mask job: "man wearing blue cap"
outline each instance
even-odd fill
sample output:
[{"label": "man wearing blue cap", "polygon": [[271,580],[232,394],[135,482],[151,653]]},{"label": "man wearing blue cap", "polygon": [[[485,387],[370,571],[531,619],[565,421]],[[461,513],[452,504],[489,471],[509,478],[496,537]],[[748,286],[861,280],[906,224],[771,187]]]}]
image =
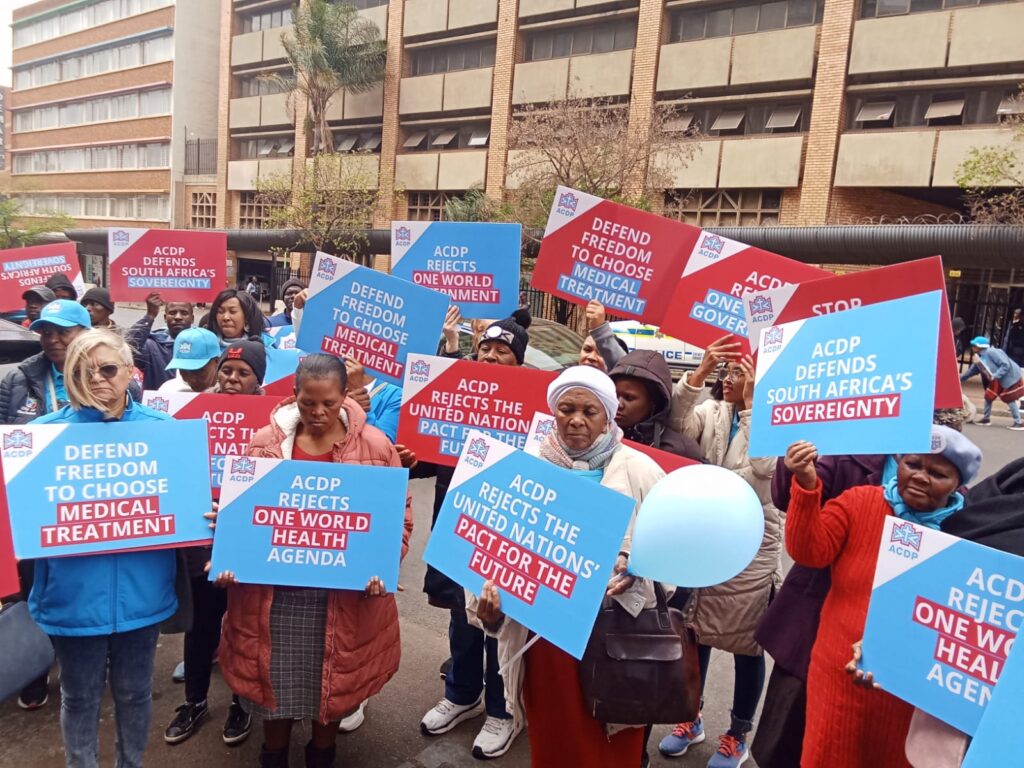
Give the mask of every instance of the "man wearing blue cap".
[{"label": "man wearing blue cap", "polygon": [[[63,371],[67,347],[75,337],[91,327],[90,317],[86,309],[73,300],[52,300],[39,310],[39,316],[30,324],[30,329],[39,333],[42,351],[28,358],[7,374],[0,386],[0,424],[25,424],[44,414],[59,410],[69,403],[64,384]],[[48,699],[48,674],[44,675],[23,688],[17,702],[22,709],[35,710],[45,705]],[[32,585],[34,561],[24,560],[18,563],[23,599],[27,599]]]},{"label": "man wearing blue cap", "polygon": [[986,389],[983,418],[976,423],[982,426],[989,426],[993,402],[997,397],[1007,404],[1010,410],[1014,423],[1008,428],[1013,431],[1024,431],[1024,424],[1022,420],[1018,401],[1024,396],[1024,380],[1019,366],[1002,350],[991,346],[989,339],[983,336],[973,338],[970,343],[975,356],[971,365],[965,373],[961,375],[961,383],[979,374],[990,381]]},{"label": "man wearing blue cap", "polygon": [[173,356],[166,367],[168,371],[177,371],[178,375],[174,378],[169,379],[159,387],[159,392],[203,392],[212,388],[216,383],[218,363],[222,350],[219,340],[215,334],[203,328],[189,328],[178,333],[174,340]]}]

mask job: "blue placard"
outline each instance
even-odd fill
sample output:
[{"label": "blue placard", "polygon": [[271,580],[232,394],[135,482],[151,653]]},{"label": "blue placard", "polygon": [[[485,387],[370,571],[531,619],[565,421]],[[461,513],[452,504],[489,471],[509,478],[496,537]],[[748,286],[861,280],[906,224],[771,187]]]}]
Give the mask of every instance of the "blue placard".
[{"label": "blue placard", "polygon": [[80,424],[45,424],[1,428],[3,468],[16,557],[26,559],[173,546],[210,539],[210,530],[203,516],[211,507],[207,426],[203,420]]},{"label": "blue placard", "polygon": [[378,378],[402,387],[406,357],[410,352],[432,354],[436,352],[449,301],[446,295],[324,253],[318,253],[312,270],[309,292],[297,341],[298,348],[307,352],[324,352],[339,357],[354,357]]},{"label": "blue placard", "polygon": [[391,272],[397,277],[447,294],[453,304],[458,305],[463,317],[499,319],[509,315],[519,307],[521,225],[493,223],[396,221],[392,223]]},{"label": "blue placard", "polygon": [[635,505],[634,500],[516,449],[480,431],[470,431],[423,559],[477,595],[486,581],[493,579],[501,594],[503,612],[577,658],[582,658]]},{"label": "blue placard", "polygon": [[281,326],[275,326],[267,328],[265,332],[272,340],[272,347],[276,349],[289,350],[296,348],[296,337],[293,324]]},{"label": "blue placard", "polygon": [[1006,763],[1008,749],[1015,749],[1007,745],[1008,735],[1016,732],[1016,728],[1020,726],[1020,716],[1024,708],[1024,645],[1016,646],[1010,653],[989,704],[986,709],[963,762],[961,768],[989,768]]},{"label": "blue placard", "polygon": [[813,442],[821,455],[858,454],[884,454],[929,451],[934,399],[941,292],[937,291],[765,328],[761,334],[751,426],[750,449],[751,456],[781,456],[797,440]]},{"label": "blue placard", "polygon": [[270,585],[363,590],[372,576],[380,576],[389,592],[397,589],[407,496],[408,470],[399,468],[260,458],[232,457],[225,474],[212,556],[211,579],[223,571],[233,571],[239,582]]},{"label": "blue placard", "polygon": [[1024,559],[891,516],[884,524],[872,594],[864,634],[862,668],[872,672],[883,689],[967,733],[973,735],[992,696],[1017,633],[1024,622]]}]

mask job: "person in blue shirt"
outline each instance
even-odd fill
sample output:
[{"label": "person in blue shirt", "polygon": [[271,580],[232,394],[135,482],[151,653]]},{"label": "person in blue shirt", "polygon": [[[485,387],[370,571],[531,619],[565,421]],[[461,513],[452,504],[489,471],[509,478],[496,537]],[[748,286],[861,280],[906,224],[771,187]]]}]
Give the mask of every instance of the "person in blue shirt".
[{"label": "person in blue shirt", "polygon": [[[178,605],[175,591],[176,555],[172,549],[36,559],[35,579],[28,602],[32,618],[51,638],[59,666],[62,702],[61,723],[67,766],[77,768],[98,768],[98,732],[102,692],[108,679],[115,706],[116,764],[120,768],[142,768],[152,709],[152,673],[160,623],[176,613]],[[135,402],[129,393],[133,364],[132,351],[120,335],[100,328],[80,333],[68,346],[64,370],[69,405],[36,419],[33,424],[99,424],[132,421],[163,422],[170,417]]]},{"label": "person in blue shirt", "polygon": [[285,282],[281,289],[281,299],[284,305],[283,311],[273,315],[268,319],[268,327],[281,327],[293,325],[293,320],[292,313],[295,296],[306,288],[305,284],[299,280],[293,278]]},{"label": "person in blue shirt", "polygon": [[970,344],[975,355],[973,362],[960,378],[962,383],[976,375],[980,375],[991,382],[987,385],[982,419],[976,423],[982,426],[989,426],[993,402],[997,397],[1008,405],[1013,421],[1009,429],[1013,431],[1024,431],[1024,427],[1018,402],[1024,395],[1024,381],[1020,367],[1002,350],[991,345],[988,337],[978,336],[971,340]]}]

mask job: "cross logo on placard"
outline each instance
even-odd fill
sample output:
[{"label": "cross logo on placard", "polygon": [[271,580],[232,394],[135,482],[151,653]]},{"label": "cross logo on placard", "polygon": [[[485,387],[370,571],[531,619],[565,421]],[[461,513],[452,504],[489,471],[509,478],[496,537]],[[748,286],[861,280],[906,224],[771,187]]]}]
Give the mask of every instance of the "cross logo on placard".
[{"label": "cross logo on placard", "polygon": [[765,344],[780,344],[783,342],[784,334],[783,328],[776,326],[768,329],[765,335]]},{"label": "cross logo on placard", "polygon": [[31,449],[33,444],[33,438],[31,434],[19,429],[8,433],[4,433],[3,438],[3,450],[16,449]]},{"label": "cross logo on placard", "polygon": [[407,227],[403,227],[396,228],[395,233],[395,239],[396,245],[403,246],[408,246],[411,242],[411,230]]},{"label": "cross logo on placard", "polygon": [[151,409],[167,413],[169,410],[169,402],[167,399],[159,397],[155,397],[150,400],[148,404]]},{"label": "cross logo on placard", "polygon": [[255,462],[251,459],[247,457],[241,457],[243,458],[233,459],[231,463],[231,474],[241,474],[254,475],[256,467]]},{"label": "cross logo on placard", "polygon": [[910,522],[905,523],[896,523],[893,527],[890,541],[906,546],[911,547],[919,552],[922,540],[922,533]]},{"label": "cross logo on placard", "polygon": [[129,245],[130,236],[128,232],[123,230],[115,230],[112,235],[112,241],[115,246],[125,246]]},{"label": "cross logo on placard", "polygon": [[772,302],[770,298],[762,296],[758,296],[749,302],[750,310],[752,314],[763,314],[772,312]]}]

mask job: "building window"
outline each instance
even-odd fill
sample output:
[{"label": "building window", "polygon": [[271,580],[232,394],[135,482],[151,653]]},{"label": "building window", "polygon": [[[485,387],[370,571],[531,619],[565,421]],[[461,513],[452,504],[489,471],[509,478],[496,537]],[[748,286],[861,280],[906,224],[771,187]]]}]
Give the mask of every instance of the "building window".
[{"label": "building window", "polygon": [[778,225],[782,193],[778,190],[698,190],[691,192],[680,190],[666,191],[664,213],[666,217],[699,227]]},{"label": "building window", "polygon": [[527,35],[525,47],[525,61],[545,60],[631,49],[635,46],[637,24],[636,19],[623,19],[610,22],[567,28],[540,31]]},{"label": "building window", "polygon": [[235,159],[262,159],[280,157],[292,157],[294,153],[294,133],[273,136],[235,140]]},{"label": "building window", "polygon": [[216,193],[211,191],[191,192],[190,199],[190,207],[189,228],[211,229],[216,227]]},{"label": "building window", "polygon": [[461,194],[457,192],[408,192],[408,220],[417,221],[445,221],[445,205],[448,200]]},{"label": "building window", "polygon": [[344,0],[350,5],[351,5],[358,10],[365,10],[370,8],[384,6],[388,4],[388,0]]},{"label": "building window", "polygon": [[286,26],[293,23],[293,16],[291,7],[286,7],[254,13],[242,15],[242,32],[247,33]]},{"label": "building window", "polygon": [[693,127],[711,136],[755,135],[800,132],[808,130],[810,104],[782,103],[754,103],[743,106],[734,104],[718,105],[690,105],[686,111],[667,121],[665,127],[668,132],[685,132]]},{"label": "building window", "polygon": [[412,51],[412,75],[417,76],[494,66],[496,41],[490,40],[476,43],[451,45]]},{"label": "building window", "polygon": [[274,79],[269,79],[259,75],[250,75],[239,78],[239,96],[244,97],[271,95],[288,92],[290,90],[288,84]]},{"label": "building window", "polygon": [[17,111],[14,122],[15,131],[28,131],[59,127],[66,127],[99,122],[170,114],[171,90],[166,88],[124,94]]},{"label": "building window", "polygon": [[344,129],[338,129],[333,132],[334,148],[336,152],[350,152],[354,151],[379,152],[382,140],[380,129],[361,132],[354,132]]},{"label": "building window", "polygon": [[107,72],[167,61],[173,59],[173,39],[170,34],[159,36],[63,57],[39,64],[17,69],[14,73],[14,89],[32,88]]},{"label": "building window", "polygon": [[669,33],[669,42],[682,42],[811,25],[820,23],[823,15],[823,0],[780,0],[758,4],[708,10],[689,10],[673,13],[670,20]]},{"label": "building window", "polygon": [[1017,114],[1012,110],[1024,108],[1014,91],[998,89],[977,89],[968,91],[939,91],[903,92],[893,95],[867,95],[854,98],[849,111],[849,128],[855,130],[866,130],[911,127],[965,125],[986,125],[997,124],[1005,117]]},{"label": "building window", "polygon": [[47,216],[60,213],[77,218],[103,218],[165,222],[169,221],[169,197],[164,195],[28,195],[19,198],[23,214],[29,216]]},{"label": "building window", "polygon": [[14,158],[13,173],[39,173],[72,172],[91,170],[128,170],[135,169],[168,168],[170,164],[169,143],[109,145],[18,153]]},{"label": "building window", "polygon": [[272,210],[284,207],[283,204],[276,204],[269,200],[267,195],[256,191],[243,191],[240,196],[239,228],[244,229],[260,229],[267,228],[270,223],[269,217]]},{"label": "building window", "polygon": [[481,149],[487,147],[489,140],[489,126],[485,124],[465,124],[463,125],[433,126],[420,128],[412,127],[407,129],[406,138],[402,145],[404,150],[411,152],[422,151],[439,151],[461,149]]},{"label": "building window", "polygon": [[862,7],[862,17],[867,18],[901,15],[947,9],[951,9],[1004,2],[1009,2],[1014,0],[863,0]]},{"label": "building window", "polygon": [[103,24],[163,7],[173,5],[174,0],[101,0],[86,6],[53,14],[34,22],[14,23],[13,38],[15,47],[25,46],[60,36],[80,31]]}]

